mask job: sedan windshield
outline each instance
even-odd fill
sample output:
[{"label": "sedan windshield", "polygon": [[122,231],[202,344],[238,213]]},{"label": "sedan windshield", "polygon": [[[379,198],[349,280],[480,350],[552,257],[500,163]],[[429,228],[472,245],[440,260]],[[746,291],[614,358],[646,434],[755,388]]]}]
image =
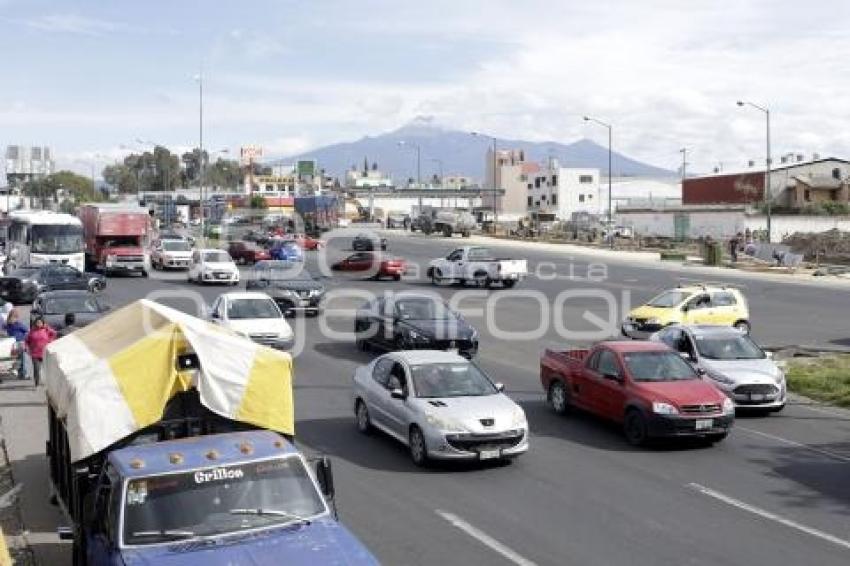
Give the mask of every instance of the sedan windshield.
[{"label": "sedan windshield", "polygon": [[77,253],[83,251],[82,227],[77,225],[57,225],[33,225],[31,229],[32,231],[32,242],[31,251],[35,253]]},{"label": "sedan windshield", "polygon": [[188,242],[180,240],[174,240],[172,241],[166,241],[162,242],[162,247],[164,251],[185,252],[190,251],[191,247],[189,246]]},{"label": "sedan windshield", "polygon": [[228,263],[232,261],[230,257],[226,252],[222,251],[216,251],[212,252],[205,252],[203,255],[203,261],[209,263]]},{"label": "sedan windshield", "polygon": [[396,313],[401,320],[444,320],[456,318],[456,315],[442,302],[429,298],[424,297],[422,298],[406,298],[397,300],[395,304]]},{"label": "sedan windshield", "polygon": [[60,297],[50,298],[46,300],[44,308],[44,314],[86,313],[99,313],[102,309],[96,298],[91,296],[69,296],[67,297]]},{"label": "sedan windshield", "polygon": [[416,396],[422,398],[438,398],[493,395],[498,392],[492,382],[474,364],[467,362],[459,363],[441,363],[412,366],[411,373]]},{"label": "sedan windshield", "polygon": [[677,306],[686,300],[690,295],[690,293],[679,291],[667,291],[652,299],[646,304],[651,307],[670,308]]},{"label": "sedan windshield", "polygon": [[633,379],[639,382],[654,382],[698,379],[696,371],[675,352],[659,351],[657,352],[638,352],[626,353],[624,357],[626,365]]},{"label": "sedan windshield", "polygon": [[763,351],[746,335],[738,336],[697,336],[696,341],[697,349],[701,357],[713,360],[742,360],[763,359],[766,357]]},{"label": "sedan windshield", "polygon": [[291,456],[284,458],[154,477],[133,478],[127,484],[123,499],[124,515],[123,543],[129,545],[145,545],[266,527],[308,520],[326,512],[326,505],[299,457]]},{"label": "sedan windshield", "polygon": [[259,319],[280,318],[281,314],[272,299],[236,299],[228,301],[227,312],[228,319]]}]

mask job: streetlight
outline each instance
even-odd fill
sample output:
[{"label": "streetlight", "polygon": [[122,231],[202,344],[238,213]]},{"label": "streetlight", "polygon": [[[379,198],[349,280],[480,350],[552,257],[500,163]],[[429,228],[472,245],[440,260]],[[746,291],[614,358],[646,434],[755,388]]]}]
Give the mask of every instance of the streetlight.
[{"label": "streetlight", "polygon": [[205,225],[204,202],[204,192],[205,162],[203,154],[203,75],[201,71],[195,78],[199,86],[199,178],[199,197],[200,221],[201,241],[205,242]]},{"label": "streetlight", "polygon": [[[497,138],[494,136],[490,136],[493,144],[493,184],[492,188],[493,196],[493,211],[494,215],[493,228],[493,232],[495,235],[498,221],[498,210],[496,178],[497,176]],[[471,132],[471,135],[477,137],[488,137],[478,132]]]},{"label": "streetlight", "polygon": [[764,197],[766,213],[767,242],[771,243],[771,205],[772,197],[770,169],[771,171],[771,148],[770,125],[770,109],[751,102],[738,100],[736,104],[740,107],[747,105],[764,113],[766,121],[766,158],[764,188]]},{"label": "streetlight", "polygon": [[589,116],[584,116],[582,120],[593,122],[608,129],[608,226],[608,235],[611,249],[614,247],[613,226],[613,212],[612,189],[612,133],[613,129],[611,125]]},{"label": "streetlight", "polygon": [[443,173],[443,160],[436,158],[432,158],[431,161],[437,163],[439,172],[439,185],[441,192],[441,208],[444,208],[444,203],[442,193],[443,188],[444,190]]}]

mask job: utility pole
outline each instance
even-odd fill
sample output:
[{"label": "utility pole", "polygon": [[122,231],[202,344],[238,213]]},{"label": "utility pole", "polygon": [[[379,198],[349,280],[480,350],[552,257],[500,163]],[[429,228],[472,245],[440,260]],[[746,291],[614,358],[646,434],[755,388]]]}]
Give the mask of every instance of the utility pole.
[{"label": "utility pole", "polygon": [[204,205],[205,201],[204,196],[205,168],[203,134],[203,76],[202,72],[198,75],[199,91],[199,182],[199,202],[201,241],[205,243],[205,214]]},{"label": "utility pole", "polygon": [[772,213],[771,166],[771,142],[770,119],[770,110],[766,107],[761,106],[752,102],[739,100],[736,104],[740,107],[747,105],[764,113],[766,121],[766,157],[764,187],[764,200],[766,216],[766,222],[767,242],[770,243],[772,234]]},{"label": "utility pole", "polygon": [[683,148],[679,150],[682,155],[682,186],[684,189],[684,182],[686,178],[686,171],[687,163],[686,158],[687,152],[687,148]]},{"label": "utility pole", "polygon": [[[495,136],[491,136],[493,146],[492,150],[493,160],[492,158],[493,166],[492,172],[493,176],[493,184],[492,188],[494,221],[493,222],[493,232],[495,235],[498,222],[498,204],[497,195],[498,191],[497,186],[497,167],[498,163],[497,152],[497,139]],[[471,135],[478,137],[483,135],[477,132],[471,132]]]},{"label": "utility pole", "polygon": [[611,249],[614,249],[614,240],[613,211],[612,188],[612,177],[613,173],[612,168],[612,125],[588,116],[583,116],[584,121],[592,121],[608,129],[608,235]]}]

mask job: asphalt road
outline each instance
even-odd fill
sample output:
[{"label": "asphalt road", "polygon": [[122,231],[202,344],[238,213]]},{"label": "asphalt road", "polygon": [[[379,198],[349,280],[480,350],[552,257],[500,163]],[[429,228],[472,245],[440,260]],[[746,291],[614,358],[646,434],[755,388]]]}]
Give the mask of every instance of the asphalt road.
[{"label": "asphalt road", "polygon": [[[425,470],[414,467],[403,447],[382,436],[363,437],[354,428],[349,385],[354,368],[374,355],[359,352],[351,341],[329,338],[320,327],[349,331],[353,323],[345,310],[359,302],[343,295],[325,319],[295,319],[295,330],[305,346],[295,359],[297,438],[307,450],[325,452],[334,458],[340,517],[385,564],[405,565],[592,564],[679,565],[848,564],[850,556],[850,412],[795,401],[782,413],[765,418],[740,417],[729,439],[711,448],[676,443],[638,450],[627,445],[618,429],[588,416],[557,417],[545,405],[538,378],[538,356],[545,347],[564,348],[588,341],[603,319],[620,322],[625,301],[637,304],[681,278],[705,279],[687,268],[609,260],[602,281],[588,280],[588,263],[600,263],[593,255],[556,252],[519,244],[499,244],[500,254],[527,258],[533,271],[543,264],[542,277],[530,278],[511,291],[434,288],[423,279],[391,282],[328,280],[329,288],[342,294],[353,289],[377,293],[401,288],[438,292],[447,299],[463,296],[460,305],[481,334],[480,364],[526,410],[532,434],[530,452],[507,465],[441,465]],[[755,338],[766,343],[850,345],[846,320],[848,291],[816,285],[789,284],[730,273],[721,280],[742,286],[750,301]],[[45,501],[44,414],[43,393],[7,383],[0,409],[18,479],[24,482],[24,511],[45,564],[67,564],[67,548],[50,535],[61,518]],[[190,312],[227,289],[188,286],[182,273],[165,279],[111,279],[106,294],[116,306],[147,296]],[[393,234],[389,250],[419,265],[465,242]],[[597,280],[603,269],[595,264],[589,275]]]}]

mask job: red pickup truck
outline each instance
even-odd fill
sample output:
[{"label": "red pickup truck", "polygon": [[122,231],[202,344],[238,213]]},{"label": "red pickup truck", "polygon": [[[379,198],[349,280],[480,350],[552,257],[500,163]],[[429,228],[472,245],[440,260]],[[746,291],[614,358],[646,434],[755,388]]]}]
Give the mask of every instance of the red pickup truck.
[{"label": "red pickup truck", "polygon": [[711,384],[703,380],[694,368],[664,344],[633,341],[600,342],[591,349],[559,351],[545,350],[540,362],[540,378],[549,402],[557,413],[564,414],[573,406],[622,424],[626,438],[632,445],[641,445],[651,438],[664,437],[697,437],[716,442],[726,437],[734,421],[734,405],[729,398]]}]

